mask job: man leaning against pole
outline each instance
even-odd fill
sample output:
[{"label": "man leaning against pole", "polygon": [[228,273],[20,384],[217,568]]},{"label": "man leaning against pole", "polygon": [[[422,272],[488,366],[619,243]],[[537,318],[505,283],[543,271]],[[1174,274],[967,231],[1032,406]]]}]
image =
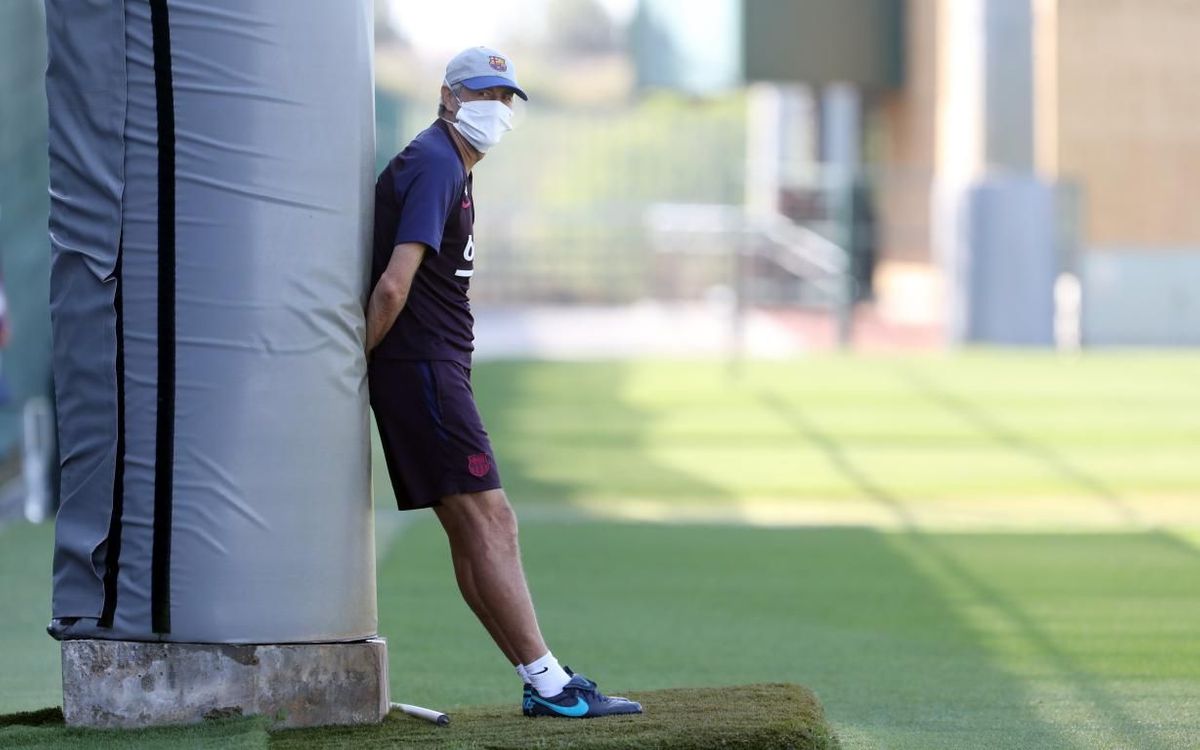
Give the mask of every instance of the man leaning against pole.
[{"label": "man leaning against pole", "polygon": [[511,127],[513,97],[528,98],[518,84],[511,61],[497,50],[474,46],[450,60],[441,89],[437,121],[414,138],[385,168],[376,182],[372,285],[366,317],[370,397],[399,510],[433,508],[447,535],[457,581],[464,599],[524,682],[522,708],[524,715],[581,718],[642,712],[637,702],[601,694],[595,683],[561,665],[543,641],[521,563],[516,519],[502,486],[494,454],[473,397],[470,380],[474,335],[468,293],[475,262],[473,168]]}]

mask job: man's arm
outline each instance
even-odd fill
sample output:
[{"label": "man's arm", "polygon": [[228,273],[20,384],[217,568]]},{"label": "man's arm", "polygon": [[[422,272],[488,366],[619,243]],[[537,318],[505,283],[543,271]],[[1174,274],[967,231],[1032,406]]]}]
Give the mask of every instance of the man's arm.
[{"label": "man's arm", "polygon": [[413,278],[423,258],[426,247],[419,243],[403,243],[395,246],[387,267],[370,295],[367,311],[367,336],[366,347],[368,354],[379,344],[391,328],[406,303]]}]

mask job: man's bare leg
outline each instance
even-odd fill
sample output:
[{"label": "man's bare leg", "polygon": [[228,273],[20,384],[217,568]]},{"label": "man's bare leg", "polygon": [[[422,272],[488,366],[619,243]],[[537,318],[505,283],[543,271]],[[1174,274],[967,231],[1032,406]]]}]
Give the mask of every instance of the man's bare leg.
[{"label": "man's bare leg", "polygon": [[434,509],[448,536],[457,579],[464,598],[503,653],[514,664],[528,664],[549,652],[539,628],[520,559],[516,517],[502,489],[448,496]]},{"label": "man's bare leg", "polygon": [[503,491],[498,489],[485,492],[448,496],[434,509],[448,536],[457,579],[465,600],[511,662],[528,670],[528,687],[523,697],[522,710],[526,716],[545,716],[574,717],[642,713],[641,704],[624,698],[603,696],[594,684],[579,675],[569,676],[548,649],[540,632],[520,558],[515,515]]},{"label": "man's bare leg", "polygon": [[521,662],[507,638],[500,629],[495,620],[487,610],[480,597],[474,579],[470,558],[466,555],[457,553],[454,543],[451,543],[452,560],[457,581],[464,600],[511,664],[518,666]]}]

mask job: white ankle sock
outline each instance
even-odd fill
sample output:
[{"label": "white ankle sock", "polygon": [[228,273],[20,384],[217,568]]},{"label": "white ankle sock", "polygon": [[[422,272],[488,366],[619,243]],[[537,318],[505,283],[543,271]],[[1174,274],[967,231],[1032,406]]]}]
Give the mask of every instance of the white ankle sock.
[{"label": "white ankle sock", "polygon": [[514,668],[519,677],[522,679],[523,683],[528,684],[530,681],[528,673],[524,665],[516,664]]},{"label": "white ankle sock", "polygon": [[529,681],[538,694],[547,698],[561,694],[564,687],[571,679],[550,651],[543,656],[524,666]]}]

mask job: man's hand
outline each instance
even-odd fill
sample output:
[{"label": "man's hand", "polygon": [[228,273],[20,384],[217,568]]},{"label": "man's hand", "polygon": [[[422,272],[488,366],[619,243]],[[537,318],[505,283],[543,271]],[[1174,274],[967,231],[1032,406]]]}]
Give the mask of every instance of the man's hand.
[{"label": "man's hand", "polygon": [[395,246],[387,267],[372,292],[368,303],[366,349],[369,354],[379,344],[391,328],[406,303],[413,278],[424,256],[425,246],[419,243],[404,243]]}]

